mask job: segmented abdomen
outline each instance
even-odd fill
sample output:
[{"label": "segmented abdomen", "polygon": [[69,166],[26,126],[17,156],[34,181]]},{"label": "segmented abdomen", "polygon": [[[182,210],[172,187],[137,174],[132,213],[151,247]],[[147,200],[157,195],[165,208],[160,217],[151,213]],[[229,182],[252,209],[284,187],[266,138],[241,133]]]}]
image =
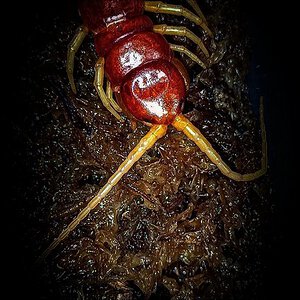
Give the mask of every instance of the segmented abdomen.
[{"label": "segmented abdomen", "polygon": [[121,107],[127,113],[139,120],[154,124],[171,124],[176,116],[181,112],[186,88],[182,74],[184,67],[177,69],[178,63],[173,63],[173,53],[168,42],[161,34],[153,32],[153,24],[150,18],[143,14],[143,1],[136,0],[132,1],[115,1],[81,0],[80,11],[85,25],[94,33],[95,47],[98,55],[105,58],[105,75],[110,82]]}]

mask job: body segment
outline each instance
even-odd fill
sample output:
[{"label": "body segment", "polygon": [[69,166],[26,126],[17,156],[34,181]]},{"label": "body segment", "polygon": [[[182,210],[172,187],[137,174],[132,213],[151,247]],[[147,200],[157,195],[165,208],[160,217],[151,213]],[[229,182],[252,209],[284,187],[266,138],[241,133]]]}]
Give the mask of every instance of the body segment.
[{"label": "body segment", "polygon": [[121,90],[121,95],[122,101],[131,114],[137,119],[152,124],[171,124],[176,116],[181,113],[185,91],[185,83],[180,73],[174,65],[168,61],[159,59],[152,61],[136,69],[128,74],[125,78]]}]

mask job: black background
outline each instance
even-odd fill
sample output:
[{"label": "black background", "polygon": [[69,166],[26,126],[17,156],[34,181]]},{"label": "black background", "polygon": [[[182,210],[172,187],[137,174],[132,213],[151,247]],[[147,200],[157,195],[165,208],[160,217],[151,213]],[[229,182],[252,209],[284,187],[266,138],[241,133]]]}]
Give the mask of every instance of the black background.
[{"label": "black background", "polygon": [[[296,29],[296,9],[288,2],[277,4],[264,3],[258,0],[248,1],[241,1],[243,11],[248,21],[248,29],[253,42],[253,51],[252,72],[249,77],[249,87],[261,87],[251,93],[254,98],[261,93],[265,98],[265,105],[273,194],[272,200],[275,208],[274,217],[272,221],[272,245],[265,250],[264,257],[267,269],[264,275],[264,283],[259,299],[285,299],[291,296],[296,287],[296,277],[299,270],[296,265],[299,259],[297,224],[297,214],[296,183],[298,171],[296,165],[298,161],[299,149],[297,142],[298,134],[295,127],[299,124],[296,122],[297,106],[299,100],[298,85],[299,72],[298,65],[299,56],[296,45],[299,34]],[[9,119],[20,118],[27,111],[22,102],[22,95],[18,94],[18,73],[23,63],[33,47],[38,43],[38,39],[33,39],[33,44],[26,43],[28,35],[33,37],[37,18],[33,17],[38,14],[44,23],[51,22],[56,15],[68,16],[70,9],[74,9],[76,1],[48,1],[26,1],[19,3],[14,1],[1,6],[1,16],[2,20],[1,41],[2,54],[1,59],[3,82],[1,93],[2,144],[4,151],[2,158],[5,168],[3,172],[4,176],[2,180],[2,212],[1,216],[3,223],[2,230],[1,247],[5,254],[0,255],[3,262],[2,274],[5,278],[5,290],[10,293],[8,299],[14,299],[18,296],[33,298],[32,291],[32,286],[27,279],[28,274],[22,270],[22,265],[31,263],[24,260],[23,248],[15,234],[18,229],[18,221],[14,217],[14,211],[17,206],[11,199],[16,178],[20,178],[20,173],[24,172],[24,181],[19,184],[26,184],[26,170],[16,169],[11,169],[11,163],[14,158],[13,140]],[[256,65],[261,65],[257,70]],[[24,149],[18,149],[21,153]]]}]

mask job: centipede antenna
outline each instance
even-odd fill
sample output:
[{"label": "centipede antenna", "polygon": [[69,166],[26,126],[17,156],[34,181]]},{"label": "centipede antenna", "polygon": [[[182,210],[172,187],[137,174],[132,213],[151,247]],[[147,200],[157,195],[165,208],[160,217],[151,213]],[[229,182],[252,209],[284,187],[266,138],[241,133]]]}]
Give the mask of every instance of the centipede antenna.
[{"label": "centipede antenna", "polygon": [[186,118],[182,114],[176,117],[172,124],[177,130],[181,131],[201,149],[208,157],[219,169],[224,175],[234,180],[239,181],[250,181],[258,178],[265,174],[267,170],[267,149],[266,134],[263,113],[263,103],[261,97],[260,102],[260,120],[262,143],[262,152],[261,167],[258,171],[251,173],[245,174],[241,174],[232,170],[222,159],[220,155],[214,149],[208,140],[204,136],[197,127],[196,127]]},{"label": "centipede antenna", "polygon": [[135,148],[131,151],[127,157],[114,174],[109,178],[107,182],[93,198],[89,201],[87,205],[60,234],[41,255],[35,263],[41,263],[62,241],[67,238],[70,233],[76,228],[101,201],[119,181],[142,156],[149,149],[154,145],[156,141],[165,135],[167,129],[167,125],[153,125],[149,131],[140,141]]}]

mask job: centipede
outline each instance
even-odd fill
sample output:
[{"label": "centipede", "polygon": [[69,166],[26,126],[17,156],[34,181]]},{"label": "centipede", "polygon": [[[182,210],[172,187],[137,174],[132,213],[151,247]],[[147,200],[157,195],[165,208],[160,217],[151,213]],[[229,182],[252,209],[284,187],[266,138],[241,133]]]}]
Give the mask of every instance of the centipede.
[{"label": "centipede", "polygon": [[[264,123],[263,98],[260,99],[261,167],[256,171],[249,173],[241,173],[231,168],[214,148],[208,138],[183,113],[190,84],[189,72],[177,54],[184,55],[202,70],[210,68],[213,63],[211,52],[199,36],[185,26],[179,26],[164,24],[155,24],[148,14],[173,15],[187,20],[196,26],[207,39],[214,40],[214,33],[204,15],[197,1],[193,0],[182,1],[182,5],[166,3],[160,1],[90,0],[78,0],[78,10],[82,23],[78,28],[66,51],[66,73],[71,91],[75,96],[79,91],[73,71],[76,67],[75,58],[88,35],[92,35],[95,49],[98,57],[94,69],[94,79],[93,86],[103,106],[120,125],[129,122],[133,131],[139,123],[149,128],[148,134],[144,135],[103,186],[99,187],[99,191],[81,208],[73,220],[68,224],[39,257],[37,262],[41,263],[91,214],[94,210],[99,208],[102,202],[137,162],[160,140],[165,136],[170,128],[177,130],[182,138],[188,138],[200,151],[206,155],[210,162],[222,176],[236,182],[254,181],[267,173],[267,149],[266,132]],[[197,47],[201,53],[201,58],[183,45],[168,42],[166,36],[178,36],[187,39]],[[191,206],[185,215],[190,214]]]}]

